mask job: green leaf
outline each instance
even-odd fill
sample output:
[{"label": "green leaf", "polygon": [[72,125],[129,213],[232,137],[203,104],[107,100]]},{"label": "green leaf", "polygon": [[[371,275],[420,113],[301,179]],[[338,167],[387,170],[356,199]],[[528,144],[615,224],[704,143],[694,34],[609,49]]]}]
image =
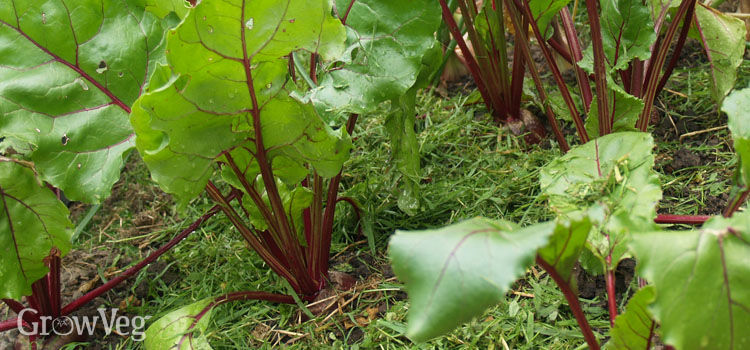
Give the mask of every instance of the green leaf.
[{"label": "green leaf", "polygon": [[396,167],[405,177],[401,185],[401,192],[398,197],[397,206],[408,215],[415,215],[419,207],[418,193],[419,189],[420,165],[419,149],[414,129],[416,106],[416,95],[418,88],[411,88],[397,100],[398,106],[388,116],[385,123],[386,128],[390,137],[392,152]]},{"label": "green leaf", "polygon": [[[174,349],[177,350],[208,350],[212,349],[205,334],[213,310],[209,305],[213,302],[215,298],[207,298],[202,300],[170,312],[155,322],[146,330],[145,335],[144,347],[148,350]],[[196,323],[196,316],[207,308],[209,308]]]},{"label": "green leaf", "polygon": [[711,89],[712,97],[719,104],[734,86],[737,76],[738,67],[742,63],[745,50],[745,23],[741,20],[724,14],[699,2],[695,6],[695,15],[702,31],[698,31],[694,23],[691,29],[690,36],[701,41],[709,57],[711,78]]},{"label": "green leaf", "polygon": [[[494,10],[491,2],[485,2],[475,18],[475,28],[482,42],[476,44],[482,44],[486,50],[490,51],[498,49],[502,50],[505,43],[505,38],[504,21],[501,10]],[[507,65],[507,62],[503,62]]]},{"label": "green leaf", "polygon": [[[203,2],[191,11],[179,26],[169,34],[167,59],[170,67],[180,78],[173,78],[142,97],[133,108],[132,122],[138,136],[136,143],[155,180],[168,192],[175,194],[182,204],[197,196],[203,189],[212,173],[212,166],[222,153],[231,150],[245,152],[248,179],[254,180],[258,169],[249,153],[256,153],[252,90],[257,102],[263,143],[269,158],[283,180],[287,180],[302,167],[309,165],[326,178],[337,174],[348,157],[351,142],[347,133],[340,129],[334,131],[325,123],[312,107],[290,97],[295,88],[288,82],[288,61],[283,57],[296,50],[317,51],[324,59],[341,55],[345,38],[344,27],[331,14],[331,4],[324,0],[309,1],[297,0],[290,1],[272,0],[258,1],[249,6],[243,0],[221,2]],[[276,157],[283,157],[284,161],[276,161]]]},{"label": "green leaf", "polygon": [[611,208],[621,208],[631,213],[631,215],[650,222],[655,215],[655,206],[661,197],[657,174],[653,171],[654,157],[652,153],[653,139],[648,133],[634,132],[620,132],[607,135],[575,147],[570,151],[542,168],[540,174],[540,184],[543,192],[549,196],[550,205],[554,211],[563,214],[573,213],[599,202],[605,203]]},{"label": "green leaf", "polygon": [[133,147],[133,132],[127,120],[131,105],[142,92],[149,75],[164,58],[164,25],[159,19],[145,11],[140,1],[85,0],[68,4],[52,1],[5,1],[0,4],[0,117],[0,134],[29,145],[30,155],[42,179],[63,190],[69,199],[98,203],[108,195],[111,187],[119,177],[124,155]]},{"label": "green leaf", "polygon": [[538,251],[538,255],[551,266],[555,269],[560,276],[569,283],[573,268],[583,250],[587,238],[591,229],[591,222],[588,216],[570,219],[562,216],[558,218],[556,227],[547,245]]},{"label": "green leaf", "polygon": [[69,212],[50,190],[41,186],[31,169],[11,160],[0,158],[0,246],[4,247],[0,259],[0,298],[20,300],[22,296],[32,295],[31,284],[46,275],[48,270],[43,261],[53,247],[58,248],[63,256],[69,251],[71,245],[72,225],[68,218]]},{"label": "green leaf", "polygon": [[724,101],[722,105],[722,111],[726,113],[728,117],[728,126],[732,134],[734,141],[734,147],[740,161],[740,173],[745,185],[750,184],[750,87],[744,89],[735,91],[728,96]]},{"label": "green leaf", "polygon": [[656,325],[654,320],[647,308],[655,299],[655,291],[653,286],[647,286],[634,294],[628,302],[625,312],[617,316],[615,322],[615,326],[610,332],[611,338],[604,348],[606,350],[649,350],[652,337],[655,331]]},{"label": "green leaf", "polygon": [[651,45],[656,41],[656,36],[648,5],[640,1],[628,0],[601,0],[601,20],[602,42],[606,58],[611,69],[623,70],[627,68],[629,62],[636,58],[646,61],[651,55]]},{"label": "green leaf", "polygon": [[627,253],[627,241],[629,233],[653,229],[653,220],[656,215],[655,205],[662,198],[657,174],[653,170],[654,158],[652,154],[653,140],[649,134],[637,132],[619,132],[595,139],[583,145],[574,147],[571,151],[542,168],[540,175],[541,190],[548,196],[551,209],[560,214],[573,215],[587,209],[597,231],[588,237],[588,249],[603,261],[604,257],[612,254],[613,268]]},{"label": "green leaf", "polygon": [[[609,94],[608,101],[610,104],[608,109],[613,115],[613,122],[612,132],[629,131],[636,131],[635,126],[639,116],[644,107],[644,101],[631,95],[626,92],[610,78],[608,76],[608,84]],[[585,122],[585,127],[589,136],[593,138],[599,137],[598,99],[593,99],[588,116]]]},{"label": "green leaf", "polygon": [[662,341],[679,349],[750,349],[750,334],[747,330],[750,323],[750,291],[747,287],[750,283],[750,213],[742,212],[729,219],[717,217],[710,219],[701,230],[651,232],[633,236],[631,246],[638,260],[640,274],[653,285],[656,291],[656,299],[649,309],[660,324]]},{"label": "green leaf", "polygon": [[553,31],[548,31],[549,24],[554,16],[571,1],[569,0],[529,0],[529,6],[533,16],[541,33],[547,38],[551,37]]},{"label": "green leaf", "polygon": [[390,241],[389,254],[394,271],[401,281],[405,281],[411,304],[409,309],[407,334],[413,341],[424,341],[444,333],[482,313],[485,309],[500,301],[512,282],[523,275],[526,268],[532,264],[537,249],[545,244],[555,228],[555,223],[542,223],[518,230],[512,223],[481,218],[475,218],[438,229],[418,231],[397,231]]},{"label": "green leaf", "polygon": [[[423,58],[428,49],[432,48],[435,41],[434,36],[441,19],[440,8],[431,0],[357,0],[354,4],[347,19],[347,49],[342,57],[335,56],[344,63],[346,68],[331,67],[330,71],[321,78],[319,88],[312,92],[312,100],[331,111],[363,114],[368,113],[383,102],[398,99],[414,85],[423,66]],[[349,6],[350,0],[337,0],[337,9],[345,9]]]}]

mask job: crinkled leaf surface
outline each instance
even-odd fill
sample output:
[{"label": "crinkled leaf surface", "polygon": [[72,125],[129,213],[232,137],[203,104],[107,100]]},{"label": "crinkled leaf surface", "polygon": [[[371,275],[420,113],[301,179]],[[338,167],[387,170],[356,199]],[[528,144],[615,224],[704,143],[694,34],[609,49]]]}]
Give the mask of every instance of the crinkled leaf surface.
[{"label": "crinkled leaf surface", "polygon": [[141,1],[86,0],[73,2],[51,1],[3,1],[0,5],[0,134],[31,145],[31,156],[42,179],[65,191],[67,198],[89,202],[99,202],[108,195],[111,187],[118,178],[124,154],[133,147],[133,132],[127,120],[131,105],[143,91],[148,77],[158,62],[163,61],[164,26],[160,20],[144,10]]},{"label": "crinkled leaf surface", "polygon": [[690,231],[663,231],[633,235],[631,247],[637,258],[639,271],[656,288],[656,299],[649,309],[660,324],[661,341],[678,349],[724,349],[737,350],[750,348],[750,250],[750,212],[737,213],[730,219],[715,217],[708,221],[702,229]]},{"label": "crinkled leaf surface", "polygon": [[68,210],[56,197],[52,192],[38,183],[32,170],[15,162],[0,160],[0,246],[2,251],[0,259],[0,297],[20,300],[22,296],[31,295],[31,284],[46,274],[48,270],[43,261],[53,247],[58,248],[64,256],[70,248],[71,230],[72,225],[68,218]]},{"label": "crinkled leaf surface", "polygon": [[[441,17],[440,8],[431,0],[363,0],[355,1],[347,19],[347,49],[342,57],[336,57],[346,64],[341,69],[335,68],[321,78],[319,87],[312,95],[313,100],[332,110],[363,114],[369,112],[382,102],[396,100],[414,85],[423,66],[422,61],[426,51],[434,45],[434,34],[440,22]],[[337,8],[342,11],[348,7],[350,0],[336,0]]]},{"label": "crinkled leaf surface", "polygon": [[[178,78],[174,77],[139,100],[133,108],[132,122],[138,136],[136,143],[154,178],[166,191],[175,194],[184,204],[202,191],[212,172],[212,163],[225,151],[237,149],[247,153],[239,165],[249,180],[254,180],[258,168],[250,154],[255,152],[252,90],[256,97],[264,146],[273,165],[276,156],[298,163],[296,169],[309,164],[322,176],[328,177],[336,175],[347,158],[351,143],[346,133],[341,129],[334,131],[324,122],[312,107],[290,97],[294,85],[288,86],[288,61],[283,57],[295,50],[317,51],[324,59],[339,56],[344,48],[345,32],[340,22],[331,16],[331,4],[324,0],[273,0],[255,1],[251,4],[241,0],[229,1],[204,1],[190,11],[181,24],[168,35],[168,64]],[[286,161],[282,166],[291,168]]]},{"label": "crinkled leaf surface", "polygon": [[655,205],[661,198],[661,191],[657,174],[653,171],[654,157],[651,152],[653,147],[653,139],[649,134],[637,132],[619,132],[595,139],[583,145],[577,146],[564,155],[542,168],[540,178],[541,189],[548,196],[551,208],[561,214],[574,214],[588,208],[593,221],[597,222],[597,231],[588,236],[590,251],[601,258],[613,253],[612,260],[615,264],[627,253],[626,241],[629,233],[652,228],[653,219],[656,215]]},{"label": "crinkled leaf surface", "polygon": [[689,36],[701,41],[709,56],[712,82],[711,89],[712,97],[719,104],[734,86],[737,76],[738,67],[742,62],[745,49],[745,23],[741,20],[724,14],[699,2],[695,6],[695,15],[702,31],[697,31],[694,23]]},{"label": "crinkled leaf surface", "polygon": [[634,294],[628,302],[625,312],[617,316],[615,323],[615,327],[611,329],[610,333],[611,337],[604,348],[607,350],[650,350],[650,346],[652,338],[656,329],[656,324],[648,310],[648,306],[655,300],[655,292],[653,286],[647,286]]},{"label": "crinkled leaf surface", "polygon": [[418,231],[397,231],[390,241],[389,254],[394,271],[401,281],[405,281],[411,304],[408,317],[407,335],[415,341],[423,341],[447,332],[459,325],[470,320],[501,300],[512,282],[519,278],[532,263],[538,248],[546,244],[548,238],[555,229],[555,223],[543,223],[520,229],[508,222],[476,218],[438,229]]},{"label": "crinkled leaf surface", "polygon": [[740,159],[740,171],[744,184],[750,184],[750,87],[744,89],[735,91],[726,98],[723,103],[722,110],[728,115],[728,125],[734,140],[734,148]]},{"label": "crinkled leaf surface", "polygon": [[209,309],[194,326],[195,316],[205,309],[215,298],[207,298],[202,300],[170,312],[155,322],[146,330],[145,335],[144,347],[148,350],[160,350],[164,349],[185,350],[208,350],[212,349],[204,332],[209,322],[213,309]]}]

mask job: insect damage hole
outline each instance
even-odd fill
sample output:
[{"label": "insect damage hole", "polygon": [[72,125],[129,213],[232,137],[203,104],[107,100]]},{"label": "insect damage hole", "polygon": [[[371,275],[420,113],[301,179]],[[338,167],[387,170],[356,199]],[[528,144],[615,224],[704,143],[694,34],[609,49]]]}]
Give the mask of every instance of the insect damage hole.
[{"label": "insect damage hole", "polygon": [[108,70],[108,67],[105,61],[104,60],[100,61],[100,62],[96,71],[99,74],[101,74]]},{"label": "insect damage hole", "polygon": [[70,139],[66,134],[63,134],[62,139],[61,137],[61,142],[63,146],[67,145]]}]

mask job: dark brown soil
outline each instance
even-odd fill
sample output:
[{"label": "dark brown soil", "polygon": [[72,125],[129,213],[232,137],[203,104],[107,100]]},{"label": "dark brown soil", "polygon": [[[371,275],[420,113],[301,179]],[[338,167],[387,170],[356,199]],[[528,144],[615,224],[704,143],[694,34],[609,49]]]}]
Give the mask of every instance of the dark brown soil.
[{"label": "dark brown soil", "polygon": [[[601,302],[603,308],[607,308],[606,284],[604,275],[592,275],[586,272],[583,268],[578,267],[575,269],[577,276],[577,282],[579,297],[586,299],[591,299],[598,298]],[[628,290],[630,284],[634,277],[636,262],[632,259],[625,259],[619,263],[615,272],[615,284],[616,298],[619,304],[623,297],[628,298],[631,296],[625,294]]]}]

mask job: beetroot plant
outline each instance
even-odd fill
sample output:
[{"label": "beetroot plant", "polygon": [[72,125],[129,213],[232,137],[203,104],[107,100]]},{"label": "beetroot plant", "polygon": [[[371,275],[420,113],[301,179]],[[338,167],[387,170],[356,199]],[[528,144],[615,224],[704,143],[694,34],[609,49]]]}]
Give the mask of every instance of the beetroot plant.
[{"label": "beetroot plant", "polygon": [[[536,67],[530,62],[529,45],[523,32],[529,26],[526,19],[521,23],[506,23],[504,12],[518,13],[515,7],[505,7],[502,1],[483,1],[479,6],[475,0],[455,0],[453,8],[444,0],[439,0],[444,21],[453,38],[460,49],[465,63],[487,108],[492,113],[494,121],[505,123],[515,135],[527,132],[527,140],[537,144],[546,134],[546,130],[529,111],[521,108],[522,103],[525,72],[527,65],[540,94],[545,97],[545,92]],[[564,151],[568,150],[568,145],[550,109],[547,114],[556,139]],[[508,55],[508,45],[506,41],[506,28],[514,27],[519,29],[514,30],[513,55]],[[459,8],[468,41],[467,42],[453,14],[455,8]]]},{"label": "beetroot plant", "polygon": [[[167,64],[159,68],[149,83],[149,91],[134,103],[131,118],[137,137],[135,143],[154,179],[166,191],[184,205],[204,192],[218,205],[233,227],[274,272],[287,281],[301,300],[310,301],[329,284],[328,262],[342,166],[349,156],[355,121],[385,102],[393,109],[386,123],[393,137],[394,156],[400,169],[414,172],[415,143],[413,129],[415,95],[428,54],[435,45],[434,35],[440,15],[427,1],[338,1],[334,5],[328,0],[205,1],[189,10],[179,24],[167,34]],[[169,314],[148,329],[146,347],[172,345],[191,348],[208,346],[201,332],[213,307],[228,301],[254,299],[294,304],[294,296],[260,292],[237,292],[197,302]],[[239,195],[237,204],[231,203],[228,196]]]},{"label": "beetroot plant", "polygon": [[[395,273],[405,282],[411,302],[406,335],[417,342],[430,339],[478,316],[488,307],[500,302],[512,282],[519,278],[535,261],[560,288],[590,349],[651,349],[658,340],[674,349],[744,349],[750,342],[747,325],[750,320],[750,295],[744,291],[749,283],[750,270],[747,258],[750,254],[750,213],[734,213],[738,206],[732,203],[722,216],[713,217],[699,229],[686,231],[664,230],[654,224],[655,206],[661,198],[661,189],[654,169],[653,142],[649,134],[638,132],[619,132],[603,136],[576,147],[542,169],[540,179],[542,190],[556,216],[555,220],[522,228],[510,222],[477,218],[437,229],[421,231],[399,231],[392,237],[389,252]],[[611,327],[607,334],[600,334],[590,326],[579,302],[572,270],[578,262],[586,269],[599,270],[605,274]],[[740,161],[737,179],[739,188],[748,189],[748,107],[750,88],[733,93],[725,100],[723,110],[729,115],[729,125]],[[614,269],[624,257],[635,257],[644,286],[633,295],[622,315],[614,300]]]}]

